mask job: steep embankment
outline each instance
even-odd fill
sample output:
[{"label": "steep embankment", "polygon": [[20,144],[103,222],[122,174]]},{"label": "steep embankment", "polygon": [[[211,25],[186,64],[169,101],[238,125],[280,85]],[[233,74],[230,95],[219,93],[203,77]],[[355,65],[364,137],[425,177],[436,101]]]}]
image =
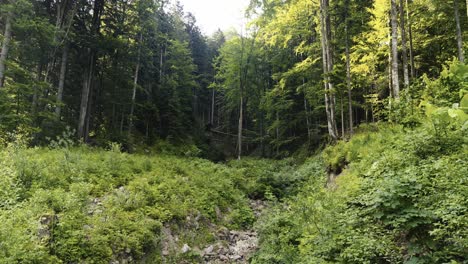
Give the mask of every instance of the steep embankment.
[{"label": "steep embankment", "polygon": [[[301,174],[310,175],[308,182],[301,189],[299,194],[273,206],[257,224],[259,232],[259,249],[252,263],[466,263],[468,253],[468,165],[467,130],[456,125],[437,126],[427,123],[416,129],[404,129],[399,126],[382,125],[364,129],[349,142],[342,142],[326,149],[320,157],[309,160],[296,171]],[[327,184],[326,166],[331,174],[338,174],[334,184]]]}]

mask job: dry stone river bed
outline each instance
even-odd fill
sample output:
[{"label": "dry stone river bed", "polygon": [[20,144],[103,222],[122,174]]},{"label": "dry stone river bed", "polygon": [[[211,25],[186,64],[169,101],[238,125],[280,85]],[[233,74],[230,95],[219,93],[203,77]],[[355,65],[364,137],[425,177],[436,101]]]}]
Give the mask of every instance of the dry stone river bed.
[{"label": "dry stone river bed", "polygon": [[[178,249],[180,253],[186,253],[190,251],[195,250],[201,255],[205,263],[209,264],[228,263],[247,263],[250,256],[257,250],[258,242],[257,232],[254,230],[229,230],[226,228],[221,228],[216,234],[216,241],[202,249],[199,249],[192,245],[185,244],[180,248]],[[176,243],[175,238],[171,232],[170,228],[166,227],[163,230],[163,234],[165,238],[163,242],[163,255],[168,256],[172,250]],[[256,217],[258,218],[266,206],[265,202],[257,200],[251,200],[250,203]]]}]

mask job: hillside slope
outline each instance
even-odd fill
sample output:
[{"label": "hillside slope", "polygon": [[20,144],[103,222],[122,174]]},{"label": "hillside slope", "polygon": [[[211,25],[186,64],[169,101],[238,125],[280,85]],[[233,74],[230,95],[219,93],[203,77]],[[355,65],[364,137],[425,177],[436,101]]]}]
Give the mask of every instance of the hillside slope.
[{"label": "hillside slope", "polygon": [[[347,142],[342,142],[326,149],[320,157],[307,161],[298,171],[312,176],[298,194],[275,206],[258,222],[260,248],[252,263],[466,263],[468,254],[468,154],[466,129],[447,126],[437,132],[429,122],[418,129],[405,129],[400,126],[383,125],[368,127]],[[327,167],[329,173],[317,171],[317,163]]]}]

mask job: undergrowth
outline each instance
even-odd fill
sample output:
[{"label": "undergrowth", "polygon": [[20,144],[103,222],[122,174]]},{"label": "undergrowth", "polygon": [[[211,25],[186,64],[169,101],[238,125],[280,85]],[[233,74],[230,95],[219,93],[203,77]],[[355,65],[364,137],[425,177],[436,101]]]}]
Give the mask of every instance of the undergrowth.
[{"label": "undergrowth", "polygon": [[[448,127],[440,134],[435,131],[430,121],[415,129],[408,129],[398,125],[383,124],[363,129],[348,142],[341,142],[324,150],[322,155],[307,161],[297,171],[309,180],[301,189],[298,195],[291,197],[284,203],[277,203],[258,223],[260,234],[260,248],[252,263],[465,263],[468,250],[468,164],[467,131],[460,126]],[[341,172],[333,188],[327,184],[327,170],[331,172]]]}]

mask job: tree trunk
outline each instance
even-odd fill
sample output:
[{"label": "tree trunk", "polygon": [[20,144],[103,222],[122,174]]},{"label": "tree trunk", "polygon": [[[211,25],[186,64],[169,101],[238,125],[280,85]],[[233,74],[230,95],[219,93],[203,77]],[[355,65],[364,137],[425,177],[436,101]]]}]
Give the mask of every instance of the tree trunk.
[{"label": "tree trunk", "polygon": [[279,157],[279,146],[280,148],[279,141],[280,136],[279,133],[279,113],[280,112],[276,111],[276,123],[277,123],[275,131],[276,131],[276,156]]},{"label": "tree trunk", "polygon": [[133,126],[134,112],[136,98],[136,94],[138,82],[139,72],[140,68],[141,52],[142,39],[142,35],[140,32],[139,43],[138,54],[134,77],[131,104],[129,120],[129,135],[131,136]]},{"label": "tree trunk", "polygon": [[454,3],[454,10],[456,23],[457,37],[458,53],[458,57],[460,62],[464,63],[463,43],[461,28],[460,21],[458,5],[458,1],[456,0],[454,0],[453,5]]},{"label": "tree trunk", "polygon": [[411,79],[417,78],[416,77],[416,73],[414,59],[413,39],[412,32],[412,24],[409,10],[410,8],[408,0],[406,0],[406,12],[408,25],[409,41],[409,51],[411,70]]},{"label": "tree trunk", "polygon": [[306,119],[307,133],[308,137],[308,141],[310,144],[311,140],[311,136],[310,125],[309,114],[307,100],[305,92],[304,95],[304,107]]},{"label": "tree trunk", "polygon": [[[326,3],[326,24],[325,22],[327,35],[326,41],[327,53],[328,53],[327,57],[327,61],[328,73],[331,74],[333,71],[334,66],[333,62],[332,41],[331,22],[329,12],[329,0],[323,0],[327,2]],[[330,104],[329,104],[332,127],[336,140],[338,137],[337,126],[335,110],[336,102],[336,97],[334,93],[334,85],[331,80],[330,76],[328,78],[329,89],[330,93],[329,95],[330,97]]]},{"label": "tree trunk", "polygon": [[94,113],[93,108],[93,99],[95,98],[94,93],[95,95],[95,88],[94,76],[90,83],[90,91],[88,103],[88,107],[85,124],[84,142],[88,142],[89,138],[89,134],[91,130],[92,124],[92,114]]},{"label": "tree trunk", "polygon": [[325,104],[327,119],[327,125],[329,134],[334,141],[338,139],[336,128],[336,124],[334,110],[335,112],[334,105],[335,99],[332,93],[333,86],[330,80],[329,74],[333,71],[332,55],[330,45],[330,34],[331,30],[330,25],[330,18],[328,12],[329,4],[328,0],[320,0],[321,14],[321,35],[322,50],[324,77],[325,99]]},{"label": "tree trunk", "polygon": [[5,28],[4,38],[0,55],[0,88],[4,87],[5,73],[6,66],[6,62],[8,55],[10,44],[12,33],[12,20],[13,14],[10,10],[7,15],[6,17]]},{"label": "tree trunk", "polygon": [[63,99],[63,93],[65,81],[67,67],[68,55],[68,45],[64,44],[63,51],[62,55],[60,72],[59,83],[57,97],[57,101],[56,99],[57,105],[55,111],[56,118],[59,120],[60,119],[62,103]]},{"label": "tree trunk", "polygon": [[399,85],[398,62],[398,29],[397,12],[398,8],[397,5],[396,0],[391,0],[391,28],[392,34],[391,38],[392,38],[391,44],[392,64],[392,81],[393,97],[398,100],[400,89]]},{"label": "tree trunk", "polygon": [[341,120],[341,129],[342,137],[344,140],[345,136],[345,124],[344,111],[343,96],[342,94],[340,98],[340,102],[341,110],[340,108]]},{"label": "tree trunk", "polygon": [[241,159],[242,151],[242,139],[243,121],[243,99],[242,90],[243,90],[241,87],[240,104],[240,110],[238,126],[238,157],[239,161]]},{"label": "tree trunk", "polygon": [[94,54],[90,54],[90,61],[88,67],[83,76],[83,85],[81,97],[80,112],[78,128],[78,137],[83,140],[87,139],[86,130],[86,126],[85,128],[88,113],[89,97],[90,97],[91,83],[93,78],[94,70]]},{"label": "tree trunk", "polygon": [[252,42],[251,44],[249,53],[247,53],[247,58],[245,66],[243,60],[245,53],[245,46],[244,37],[241,35],[242,44],[241,49],[241,55],[239,73],[240,98],[240,109],[238,129],[238,143],[239,147],[238,158],[240,161],[242,153],[242,138],[244,113],[243,112],[244,100],[244,96],[245,84],[247,83],[248,71],[248,66],[250,63],[251,56],[254,46],[255,41],[255,37],[252,38]]},{"label": "tree trunk", "polygon": [[[37,104],[39,91],[38,86],[38,84],[35,84],[33,87],[33,95],[31,107],[31,113],[33,113],[33,116],[36,112],[36,110]],[[40,61],[39,60],[36,80],[39,83],[41,80],[42,73],[43,69],[43,63]]]},{"label": "tree trunk", "polygon": [[[89,57],[87,69],[84,73],[83,78],[83,85],[81,97],[80,112],[78,127],[78,138],[86,141],[88,136],[87,137],[86,121],[90,119],[86,117],[89,115],[88,111],[91,88],[91,84],[93,79],[96,60],[96,51],[91,48],[88,50]],[[100,30],[100,24],[102,12],[104,9],[104,0],[95,0],[93,9],[93,13],[91,33],[94,37],[98,35]]]},{"label": "tree trunk", "polygon": [[354,132],[353,129],[353,121],[352,100],[352,90],[351,92],[352,87],[351,78],[350,55],[349,40],[349,36],[348,27],[347,24],[345,28],[346,32],[346,46],[345,50],[346,54],[346,76],[348,95],[348,101],[349,121],[349,126],[350,136],[352,136]]},{"label": "tree trunk", "polygon": [[210,122],[211,126],[214,126],[214,121],[215,105],[215,90],[213,87],[212,94],[211,111]]},{"label": "tree trunk", "polygon": [[401,31],[402,49],[402,62],[403,66],[404,86],[405,88],[409,87],[409,77],[407,53],[407,43],[406,34],[405,21],[404,0],[400,0],[400,7],[399,5],[400,13],[400,27]]},{"label": "tree trunk", "polygon": [[163,82],[163,61],[164,57],[165,49],[164,50],[162,45],[160,49],[160,53],[159,70],[159,79],[161,85]]}]

